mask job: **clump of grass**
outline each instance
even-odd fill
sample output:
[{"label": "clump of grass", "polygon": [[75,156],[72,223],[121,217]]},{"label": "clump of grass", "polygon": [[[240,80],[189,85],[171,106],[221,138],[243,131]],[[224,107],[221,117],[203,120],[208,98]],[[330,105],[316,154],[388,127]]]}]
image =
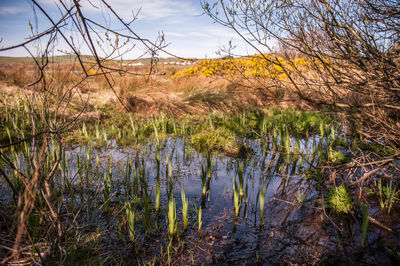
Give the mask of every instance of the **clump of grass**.
[{"label": "clump of grass", "polygon": [[26,71],[25,67],[23,66],[19,66],[13,71],[9,73],[7,73],[3,72],[3,76],[8,85],[16,86],[21,88],[31,83],[34,79],[34,74],[35,73]]},{"label": "clump of grass", "polygon": [[126,77],[121,79],[120,81],[121,93],[120,91],[121,96],[131,93],[133,93],[146,86],[144,79],[139,77],[131,76],[130,77]]},{"label": "clump of grass", "polygon": [[205,129],[191,136],[191,143],[193,146],[201,151],[216,151],[235,152],[239,151],[239,146],[235,139],[233,134],[227,130],[219,128],[214,130],[207,130]]},{"label": "clump of grass", "polygon": [[350,209],[352,208],[353,202],[351,195],[350,195],[348,187],[344,184],[343,184],[338,187],[332,187],[328,194],[327,200],[327,204],[334,212],[339,213],[345,213],[345,214],[349,213]]},{"label": "clump of grass", "polygon": [[378,193],[380,205],[382,210],[386,209],[387,213],[389,215],[394,201],[395,200],[395,196],[398,192],[396,191],[396,187],[393,187],[392,182],[392,177],[389,182],[387,182],[386,186],[383,186],[382,183],[381,179],[378,180]]}]

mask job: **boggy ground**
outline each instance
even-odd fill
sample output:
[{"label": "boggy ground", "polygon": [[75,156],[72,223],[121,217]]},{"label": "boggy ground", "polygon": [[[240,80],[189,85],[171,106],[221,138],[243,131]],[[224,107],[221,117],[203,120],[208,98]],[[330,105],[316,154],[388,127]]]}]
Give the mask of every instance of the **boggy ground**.
[{"label": "boggy ground", "polygon": [[227,225],[213,226],[205,236],[203,240],[198,241],[201,248],[198,248],[195,256],[198,261],[208,265],[214,264],[221,265],[313,265],[317,264],[328,265],[356,264],[361,265],[396,265],[400,262],[398,249],[399,237],[398,211],[382,220],[394,231],[390,232],[377,225],[371,224],[368,230],[368,245],[362,249],[360,242],[362,233],[360,227],[362,220],[359,214],[352,217],[336,217],[329,213],[330,218],[326,217],[317,203],[318,199],[316,194],[314,199],[310,198],[303,204],[298,204],[295,199],[283,202],[277,199],[270,201],[267,207],[268,211],[266,215],[267,223],[261,228],[254,228],[240,234],[231,233],[232,226]]},{"label": "boggy ground", "polygon": [[[65,264],[87,264],[94,263],[119,264],[151,263],[160,264],[343,264],[396,264],[399,260],[399,230],[398,169],[389,166],[371,177],[362,187],[351,187],[349,202],[346,195],[335,194],[336,188],[360,177],[360,171],[348,177],[337,171],[318,172],[314,168],[334,169],[341,164],[352,163],[352,152],[367,151],[383,158],[390,158],[391,152],[358,140],[344,138],[347,132],[342,130],[339,117],[329,112],[324,113],[314,110],[305,111],[306,105],[293,103],[291,98],[282,91],[272,93],[236,85],[222,79],[199,77],[172,79],[172,70],[166,70],[146,81],[146,77],[124,77],[116,81],[115,92],[104,87],[104,79],[93,79],[79,89],[73,97],[67,111],[59,114],[69,119],[82,111],[74,127],[62,136],[69,158],[57,174],[71,178],[70,183],[55,183],[61,187],[57,192],[65,197],[60,206],[68,231],[61,243],[61,254],[54,252],[49,258],[54,264],[60,257]],[[7,70],[2,73],[1,95],[2,125],[9,130],[1,132],[2,144],[19,137],[20,131],[29,134],[30,127],[22,120],[26,118],[24,95],[30,95],[32,91],[22,88],[27,79]],[[130,188],[117,178],[105,190],[107,173],[116,173],[116,177],[126,175],[128,159],[141,157],[146,161],[142,166],[138,158],[134,170],[146,169],[142,177],[147,181],[152,221],[158,221],[157,230],[145,229],[146,215],[143,191],[121,196]],[[170,237],[167,228],[168,199],[171,195],[168,186],[173,186],[178,211],[180,211],[180,184],[194,203],[188,232],[177,237]],[[8,257],[13,242],[15,226],[10,218],[15,214],[11,196],[1,201],[1,257]],[[249,160],[255,163],[249,165],[245,178],[249,183],[249,203],[243,199],[239,213],[235,214],[232,178],[240,183],[238,165]],[[164,152],[161,156],[162,187],[160,216],[154,216],[157,157],[153,152],[157,141]],[[136,239],[130,239],[125,208],[128,201],[134,202],[136,210]],[[267,179],[275,184],[267,194],[262,226],[258,210],[261,192]],[[361,247],[363,216],[360,202],[367,202],[369,221],[365,248]],[[202,195],[200,179],[203,167],[213,175],[207,189],[208,200]],[[40,235],[41,231],[38,227],[51,224],[48,220],[35,220],[39,212],[32,214],[32,232]],[[302,163],[295,159],[300,147],[307,146],[305,140],[309,141],[309,150],[305,154],[312,154],[312,162],[304,167],[311,158],[306,155]],[[183,138],[190,148],[170,148],[171,138]],[[198,209],[204,202],[203,229],[197,230]],[[208,167],[205,154],[213,154],[213,158],[221,156],[222,164],[214,160]],[[49,246],[45,234],[36,246],[45,250]],[[3,197],[11,192],[2,180]],[[181,153],[194,157],[179,163]],[[94,167],[97,154],[101,165],[99,172]],[[150,146],[140,157],[137,149]],[[94,186],[83,189],[85,182],[77,180],[86,180]],[[29,252],[25,252],[27,265],[32,262]],[[383,192],[378,190],[378,181],[383,179]],[[388,190],[395,190],[390,203]],[[333,193],[338,201],[326,200]],[[251,176],[252,169],[258,168],[257,176]],[[106,195],[110,200],[110,206],[106,208]],[[73,152],[78,145],[83,151]],[[108,153],[119,152],[116,158]],[[288,106],[302,110],[283,109]],[[124,106],[119,103],[118,96],[122,99]],[[182,218],[178,213],[179,227]],[[99,210],[92,215],[89,210]],[[82,197],[74,202],[73,197]],[[268,145],[260,147],[263,141]],[[25,251],[33,248],[27,245]]]}]

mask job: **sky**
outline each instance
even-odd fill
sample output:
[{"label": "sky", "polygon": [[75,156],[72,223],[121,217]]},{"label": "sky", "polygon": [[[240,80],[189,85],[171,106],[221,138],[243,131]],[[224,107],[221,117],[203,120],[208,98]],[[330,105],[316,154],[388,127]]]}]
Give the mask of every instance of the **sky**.
[{"label": "sky", "polygon": [[[202,15],[202,9],[199,0],[108,0],[108,2],[118,14],[127,21],[139,11],[137,20],[133,22],[132,27],[137,34],[144,38],[155,40],[159,32],[163,32],[168,46],[166,50],[175,55],[187,58],[212,58],[219,56],[215,53],[222,47],[226,46],[230,40],[236,46],[235,53],[245,55],[252,53],[244,42],[237,37],[233,31],[213,22],[207,15]],[[31,1],[25,0],[0,0],[0,48],[5,47],[23,42],[27,37],[44,30],[50,26],[49,21],[37,8],[35,17]],[[99,0],[81,0],[82,10],[85,15],[103,24],[108,23],[114,30],[120,30],[123,25],[117,24],[111,13],[104,12],[105,7],[99,4]],[[58,0],[35,0],[56,20],[60,17],[60,12],[56,4]],[[0,56],[28,56],[28,52],[22,48],[0,52]],[[138,46],[123,57],[126,59],[135,58],[144,52],[143,47]],[[70,52],[65,42],[59,40],[54,53],[60,55],[61,51]],[[82,53],[86,54],[90,51],[82,46]],[[159,55],[163,58],[168,56],[164,54]],[[63,1],[70,4],[69,0]],[[30,25],[34,26],[31,31]],[[80,41],[75,39],[76,44]]]}]

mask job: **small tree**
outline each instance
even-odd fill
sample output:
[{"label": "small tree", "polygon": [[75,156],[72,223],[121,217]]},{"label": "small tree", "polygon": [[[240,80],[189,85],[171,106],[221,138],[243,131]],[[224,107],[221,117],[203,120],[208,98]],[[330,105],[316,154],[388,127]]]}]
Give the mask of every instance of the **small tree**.
[{"label": "small tree", "polygon": [[[24,87],[28,118],[27,127],[30,132],[15,131],[16,136],[10,137],[10,143],[0,145],[0,156],[1,162],[0,173],[11,189],[17,206],[15,215],[16,219],[15,241],[12,250],[12,255],[5,258],[0,263],[7,264],[13,259],[18,259],[21,253],[21,246],[30,244],[35,247],[34,239],[30,236],[27,229],[28,219],[34,209],[44,217],[48,217],[49,221],[45,240],[48,251],[40,255],[42,263],[55,247],[59,246],[67,229],[62,224],[59,218],[59,214],[63,203],[53,198],[54,191],[51,187],[52,179],[56,172],[62,158],[63,146],[61,139],[61,135],[73,127],[87,107],[89,98],[84,99],[80,91],[88,87],[91,78],[101,76],[105,81],[106,86],[114,92],[121,105],[126,108],[124,102],[119,96],[114,87],[113,74],[123,75],[128,74],[140,75],[126,65],[116,64],[115,60],[136,49],[144,52],[138,58],[146,56],[152,57],[151,63],[155,62],[159,52],[165,48],[164,37],[161,35],[153,42],[138,35],[131,26],[138,16],[134,13],[130,21],[123,20],[105,0],[91,1],[87,3],[106,13],[118,23],[119,30],[112,29],[107,20],[99,21],[86,14],[80,0],[59,0],[55,2],[61,14],[53,14],[46,10],[39,1],[30,0],[35,15],[40,14],[49,21],[50,27],[40,32],[36,32],[36,25],[30,25],[32,32],[23,42],[12,46],[0,48],[1,52],[23,47],[31,56],[35,64],[34,80]],[[58,49],[57,43],[65,43],[68,48],[62,52],[75,58],[75,62],[62,67],[70,66],[61,73],[69,73],[61,80],[60,67],[55,60],[54,54]],[[9,153],[24,143],[30,159],[25,161],[26,172],[19,169]],[[84,50],[90,53],[85,55],[80,51]],[[152,65],[148,74],[150,75],[153,69]],[[57,144],[57,149],[50,148]]]},{"label": "small tree", "polygon": [[[395,154],[390,161],[399,156],[400,132],[400,2],[395,0],[265,0],[244,1],[240,0],[221,0],[207,1],[203,0],[202,5],[205,13],[218,23],[232,30],[267,61],[280,69],[286,78],[272,80],[282,89],[292,95],[297,95],[297,100],[306,102],[318,108],[329,108],[337,112],[342,112],[350,123],[351,127],[349,131],[359,134],[370,141],[383,145]],[[300,67],[294,63],[296,58],[304,59],[306,67]]]}]

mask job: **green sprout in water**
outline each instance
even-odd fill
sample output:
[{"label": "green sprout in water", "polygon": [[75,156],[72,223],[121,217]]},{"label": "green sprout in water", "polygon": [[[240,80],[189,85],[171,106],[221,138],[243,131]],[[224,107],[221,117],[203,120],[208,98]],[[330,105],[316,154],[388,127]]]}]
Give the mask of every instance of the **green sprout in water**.
[{"label": "green sprout in water", "polygon": [[244,165],[243,161],[240,161],[238,165],[238,169],[237,169],[239,181],[239,187],[240,197],[243,197],[244,193],[243,189],[244,179]]},{"label": "green sprout in water", "polygon": [[365,203],[362,203],[362,215],[363,219],[362,232],[362,239],[361,244],[364,249],[367,240],[367,236],[368,220],[368,211],[367,207]]},{"label": "green sprout in water", "polygon": [[130,238],[131,241],[134,241],[135,237],[134,224],[135,217],[135,213],[133,208],[131,204],[129,203],[128,203],[126,208],[126,212],[128,227]]},{"label": "green sprout in water", "polygon": [[202,222],[202,207],[200,206],[198,213],[198,228],[199,232],[201,230]]},{"label": "green sprout in water", "polygon": [[182,207],[183,225],[184,230],[186,230],[188,225],[188,199],[187,199],[182,185],[181,189],[181,193]]},{"label": "green sprout in water", "polygon": [[233,179],[233,190],[234,200],[235,216],[238,216],[240,208],[240,202],[239,191],[238,186],[235,179]]},{"label": "green sprout in water", "polygon": [[202,189],[202,194],[204,197],[207,191],[207,171],[203,168],[205,167],[201,166],[201,173]]},{"label": "green sprout in water", "polygon": [[155,192],[155,209],[157,213],[158,213],[160,205],[160,184],[159,180],[156,181]]},{"label": "green sprout in water", "polygon": [[263,219],[264,207],[265,200],[266,190],[264,187],[259,193],[259,199],[260,215],[260,225],[262,226],[264,223]]},{"label": "green sprout in water", "polygon": [[177,232],[177,227],[176,208],[176,204],[173,196],[172,194],[170,200],[169,198],[168,207],[168,215],[169,227],[169,231],[170,235],[175,235]]},{"label": "green sprout in water", "polygon": [[110,204],[110,187],[111,183],[110,178],[107,174],[108,173],[104,173],[104,185],[103,192],[105,203],[105,207],[107,210]]}]

